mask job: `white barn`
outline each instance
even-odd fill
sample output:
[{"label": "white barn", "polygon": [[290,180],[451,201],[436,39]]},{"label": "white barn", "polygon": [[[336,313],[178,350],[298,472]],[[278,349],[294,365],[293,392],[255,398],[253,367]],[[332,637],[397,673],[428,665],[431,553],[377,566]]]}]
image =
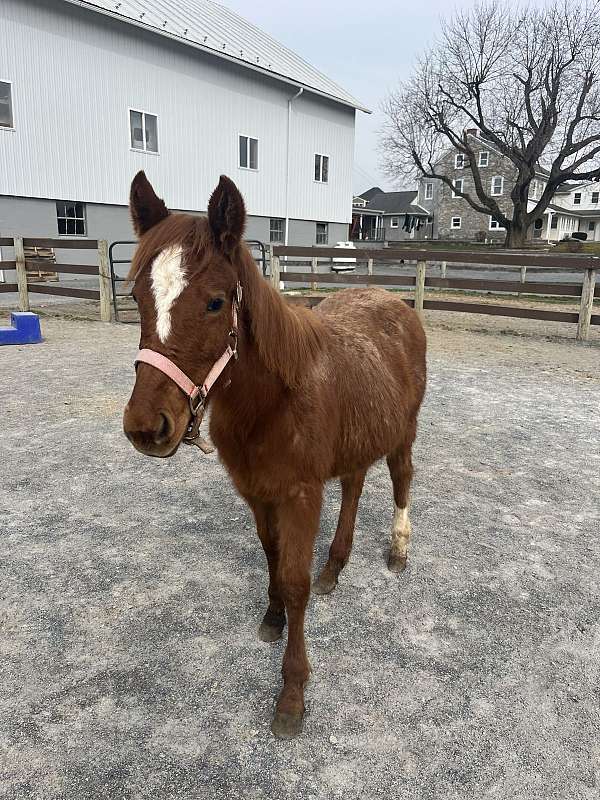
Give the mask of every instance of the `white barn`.
[{"label": "white barn", "polygon": [[203,212],[220,173],[228,174],[241,188],[249,211],[248,238],[297,244],[332,243],[347,238],[352,209],[352,174],[356,109],[366,111],[357,100],[294,53],[228,9],[207,0],[92,0],[0,0],[0,235],[79,236],[112,240],[132,238],[127,208],[128,188],[134,173],[143,168],[170,208]]}]

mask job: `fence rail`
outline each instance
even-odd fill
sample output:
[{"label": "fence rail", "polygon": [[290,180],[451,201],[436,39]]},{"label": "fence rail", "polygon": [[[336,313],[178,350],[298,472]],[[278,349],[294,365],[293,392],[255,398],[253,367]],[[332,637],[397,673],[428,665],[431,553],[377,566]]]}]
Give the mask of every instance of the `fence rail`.
[{"label": "fence rail", "polygon": [[[600,325],[600,314],[593,314],[594,298],[600,298],[600,286],[596,286],[596,274],[600,266],[600,258],[590,255],[498,251],[480,252],[415,248],[357,249],[350,251],[337,248],[278,246],[271,246],[271,281],[276,288],[281,288],[281,282],[310,284],[313,290],[320,284],[384,286],[395,286],[413,289],[413,298],[409,302],[420,314],[427,309],[555,321],[577,324],[577,340],[585,340],[589,337],[590,325]],[[571,312],[519,307],[508,305],[448,300],[426,299],[427,288],[459,290],[470,292],[491,292],[579,298],[579,312]],[[498,273],[506,272],[509,267],[521,269],[521,281],[509,280],[433,277],[427,275],[427,266],[433,262],[442,262],[444,276],[447,263],[460,269],[467,263],[467,269],[477,269],[473,265],[491,265]],[[348,259],[348,255],[357,262],[367,262],[367,275],[317,273],[318,259]],[[415,275],[397,275],[373,274],[374,262],[416,261]],[[538,282],[524,280],[528,269],[552,273],[580,273],[582,281],[563,283],[550,281]],[[282,257],[293,260],[306,259],[310,260],[310,271],[287,270],[288,262],[281,268]],[[314,305],[320,300],[311,298],[309,305]]]},{"label": "fence rail", "polygon": [[[43,294],[99,301],[101,321],[111,321],[111,299],[108,259],[108,246],[106,240],[58,239],[34,237],[19,237],[9,238],[0,238],[0,247],[14,248],[15,259],[0,261],[0,270],[16,270],[17,283],[0,283],[0,293],[19,291],[19,310],[28,311],[30,307],[29,294]],[[38,248],[50,248],[56,250],[97,250],[97,264],[64,264],[25,258],[25,247]],[[44,283],[31,283],[28,279],[28,270],[41,268],[48,270],[49,266],[52,273],[97,276],[99,284],[98,289],[74,288]]]}]

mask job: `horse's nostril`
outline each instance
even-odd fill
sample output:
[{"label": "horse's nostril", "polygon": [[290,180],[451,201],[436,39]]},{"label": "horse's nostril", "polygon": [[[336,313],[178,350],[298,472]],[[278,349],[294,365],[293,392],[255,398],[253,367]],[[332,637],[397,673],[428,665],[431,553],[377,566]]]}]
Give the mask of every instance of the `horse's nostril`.
[{"label": "horse's nostril", "polygon": [[170,416],[162,412],[158,415],[160,421],[154,437],[156,443],[161,444],[169,440],[173,433],[174,427]]}]

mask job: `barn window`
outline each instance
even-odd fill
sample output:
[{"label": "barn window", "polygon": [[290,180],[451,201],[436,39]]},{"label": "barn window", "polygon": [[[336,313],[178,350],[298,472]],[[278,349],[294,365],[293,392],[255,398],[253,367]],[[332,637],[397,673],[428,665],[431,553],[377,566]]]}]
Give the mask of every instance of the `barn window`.
[{"label": "barn window", "polygon": [[457,217],[452,217],[451,222],[451,228],[454,229],[460,229],[461,227],[461,217],[459,216],[455,216]]},{"label": "barn window", "polygon": [[59,235],[65,235],[86,236],[86,221],[85,206],[83,203],[66,201],[57,201],[56,205],[57,215],[57,223]]},{"label": "barn window", "polygon": [[284,240],[284,220],[282,219],[272,218],[274,219],[270,219],[270,243],[282,243]]},{"label": "barn window", "polygon": [[12,84],[7,81],[0,81],[0,127],[8,128],[12,129],[14,126],[12,102]]},{"label": "barn window", "polygon": [[258,170],[258,139],[243,135],[239,135],[239,166],[242,168],[254,170]]},{"label": "barn window", "polygon": [[316,222],[316,244],[328,244],[328,223],[322,222]]},{"label": "barn window", "polygon": [[157,116],[146,112],[130,109],[130,144],[132,149],[148,152],[158,153]]},{"label": "barn window", "polygon": [[315,160],[314,179],[315,181],[324,183],[328,182],[329,162],[329,156],[319,154],[315,154]]}]

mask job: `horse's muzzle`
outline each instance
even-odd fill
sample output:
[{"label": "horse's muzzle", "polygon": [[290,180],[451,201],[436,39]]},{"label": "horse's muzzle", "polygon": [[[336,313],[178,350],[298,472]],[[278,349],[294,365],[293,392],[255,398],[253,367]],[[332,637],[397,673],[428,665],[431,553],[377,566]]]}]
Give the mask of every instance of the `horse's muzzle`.
[{"label": "horse's muzzle", "polygon": [[139,414],[132,405],[128,404],[124,410],[123,425],[124,433],[136,449],[145,455],[163,458],[171,456],[176,452],[181,441],[181,435],[177,431],[177,426],[171,413],[166,409],[161,410],[151,415],[147,413]]}]

